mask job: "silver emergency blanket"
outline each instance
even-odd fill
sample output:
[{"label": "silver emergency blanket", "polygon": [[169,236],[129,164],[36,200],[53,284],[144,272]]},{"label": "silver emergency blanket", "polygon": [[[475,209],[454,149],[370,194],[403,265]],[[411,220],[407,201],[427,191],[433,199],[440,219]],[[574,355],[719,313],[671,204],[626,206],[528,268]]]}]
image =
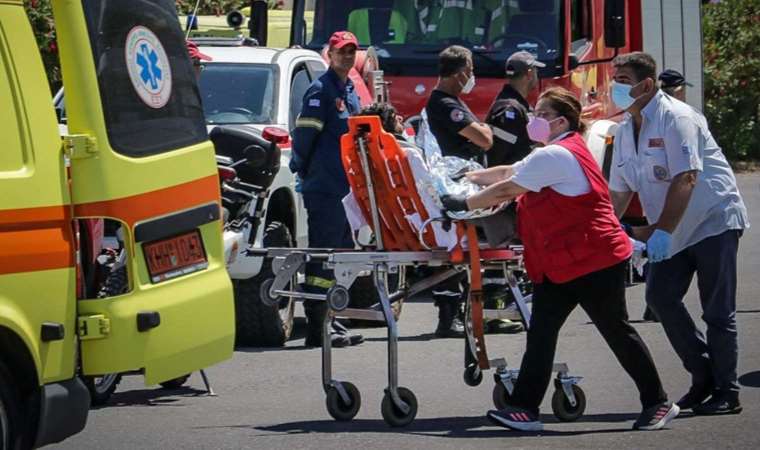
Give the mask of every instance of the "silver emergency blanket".
[{"label": "silver emergency blanket", "polygon": [[[471,196],[484,188],[469,181],[466,177],[462,176],[465,172],[471,171],[482,170],[483,166],[476,162],[456,157],[442,156],[439,145],[428,124],[426,112],[424,108],[421,114],[422,118],[416,142],[419,147],[423,149],[424,156],[429,170],[430,178],[420,177],[416,178],[417,187],[418,191],[426,191],[432,194],[431,189],[435,192],[434,198],[438,207],[444,208],[439,196],[446,195],[458,195]],[[460,220],[484,218],[496,214],[505,207],[506,203],[494,207],[461,212],[445,212],[449,218]],[[428,182],[432,182],[432,186],[427,186]]]}]

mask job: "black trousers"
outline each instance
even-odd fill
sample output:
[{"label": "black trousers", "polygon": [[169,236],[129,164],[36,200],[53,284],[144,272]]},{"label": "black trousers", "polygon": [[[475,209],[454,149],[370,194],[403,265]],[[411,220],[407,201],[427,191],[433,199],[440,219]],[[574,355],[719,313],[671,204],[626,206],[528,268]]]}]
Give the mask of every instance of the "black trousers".
[{"label": "black trousers", "polygon": [[634,328],[629,324],[625,301],[625,287],[626,261],[614,266],[591,273],[566,283],[556,284],[548,280],[534,286],[532,314],[527,340],[527,348],[523,358],[520,371],[511,402],[515,406],[527,409],[537,414],[541,403],[550,381],[559,330],[578,303],[584,309],[640,392],[640,399],[644,409],[664,401],[667,397],[649,351]]}]

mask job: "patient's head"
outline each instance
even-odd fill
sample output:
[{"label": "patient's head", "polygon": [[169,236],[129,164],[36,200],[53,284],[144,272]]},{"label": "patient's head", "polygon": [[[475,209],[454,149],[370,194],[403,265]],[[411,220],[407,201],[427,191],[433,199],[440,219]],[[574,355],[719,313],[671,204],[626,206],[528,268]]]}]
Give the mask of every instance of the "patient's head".
[{"label": "patient's head", "polygon": [[403,123],[403,117],[399,114],[393,106],[388,103],[375,103],[362,109],[359,115],[366,116],[376,116],[380,117],[383,129],[387,132],[395,134],[402,134],[404,130]]}]

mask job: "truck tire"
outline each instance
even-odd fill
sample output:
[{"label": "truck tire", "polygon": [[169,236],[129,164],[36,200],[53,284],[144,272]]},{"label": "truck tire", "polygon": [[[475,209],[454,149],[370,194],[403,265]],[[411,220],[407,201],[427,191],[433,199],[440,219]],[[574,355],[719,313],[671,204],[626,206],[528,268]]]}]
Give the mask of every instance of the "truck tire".
[{"label": "truck tire", "polygon": [[101,406],[106,404],[116,389],[121,380],[121,375],[117,373],[107,374],[100,377],[82,376],[82,380],[90,393],[91,403],[92,406]]},{"label": "truck tire", "polygon": [[168,380],[159,384],[163,389],[168,389],[172,390],[181,388],[185,384],[189,378],[191,374],[187,374],[176,378]]},{"label": "truck tire", "polygon": [[[356,279],[349,290],[350,301],[349,302],[349,308],[367,309],[380,302],[379,296],[376,289],[371,275],[369,276],[361,276]],[[350,323],[352,327],[361,327],[368,328],[385,326],[385,322],[370,321],[366,320],[352,319]],[[391,293],[398,289],[399,279],[398,274],[389,274],[388,279],[388,286]],[[397,322],[400,318],[402,309],[403,301],[399,301],[391,305],[394,317]]]},{"label": "truck tire", "polygon": [[[266,259],[257,275],[251,278],[243,280],[233,280],[235,295],[236,325],[236,345],[245,346],[282,347],[289,338],[293,329],[294,305],[292,298],[283,298],[278,307],[266,306],[260,299],[260,286],[266,280],[274,277],[271,265],[271,259]],[[273,221],[267,225],[264,233],[263,244],[264,248],[273,247],[292,247],[293,243],[290,231],[284,223],[277,221]]]},{"label": "truck tire", "polygon": [[12,377],[1,360],[0,362],[0,449],[9,449],[26,448],[31,446],[31,442],[25,442],[27,432],[25,429],[27,427],[23,418],[22,403],[19,397],[19,393]]}]

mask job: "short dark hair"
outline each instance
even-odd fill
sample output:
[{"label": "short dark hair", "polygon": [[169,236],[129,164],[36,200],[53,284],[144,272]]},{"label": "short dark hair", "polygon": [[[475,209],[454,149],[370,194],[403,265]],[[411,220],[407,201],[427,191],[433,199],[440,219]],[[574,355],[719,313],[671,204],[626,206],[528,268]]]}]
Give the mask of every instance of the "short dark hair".
[{"label": "short dark hair", "polygon": [[641,81],[647,78],[652,78],[653,80],[657,80],[657,67],[654,58],[648,53],[638,51],[625,54],[621,54],[614,58],[613,63],[614,68],[626,67],[631,69],[637,77],[637,81]]},{"label": "short dark hair", "polygon": [[382,126],[385,131],[391,133],[395,133],[397,111],[393,106],[388,103],[374,103],[365,107],[361,110],[359,115],[364,116],[380,116]]},{"label": "short dark hair", "polygon": [[468,49],[464,47],[456,45],[452,45],[443,50],[439,55],[438,69],[440,77],[448,77],[454,75],[467,66],[467,62],[472,59],[472,52]]}]

